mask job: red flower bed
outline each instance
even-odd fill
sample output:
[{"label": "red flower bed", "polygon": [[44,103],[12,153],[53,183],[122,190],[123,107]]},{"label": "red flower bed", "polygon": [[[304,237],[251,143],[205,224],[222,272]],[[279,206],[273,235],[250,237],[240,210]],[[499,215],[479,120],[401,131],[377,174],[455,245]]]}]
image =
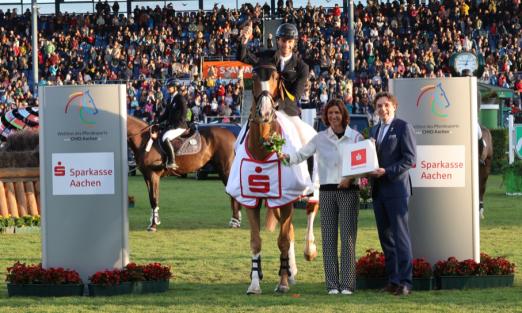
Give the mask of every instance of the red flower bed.
[{"label": "red flower bed", "polygon": [[169,280],[172,276],[172,274],[169,266],[164,266],[159,263],[152,263],[144,265],[138,265],[134,263],[130,263],[121,270],[116,269],[97,272],[89,278],[91,284],[102,285],[108,286],[109,285],[117,285],[126,282],[153,281],[160,281]]},{"label": "red flower bed", "polygon": [[504,257],[498,257],[494,258],[484,253],[481,253],[481,262],[477,263],[472,259],[458,261],[455,257],[451,257],[446,260],[437,261],[434,271],[436,276],[469,276],[478,275],[482,276],[487,275],[510,275],[514,273],[515,269],[515,264],[510,262]]},{"label": "red flower bed", "polygon": [[[383,253],[370,248],[369,250],[366,250],[366,255],[363,256],[357,261],[356,268],[357,277],[376,278],[382,278],[386,277],[385,262],[385,257]],[[413,278],[428,278],[432,277],[432,268],[431,264],[424,259],[418,258],[419,259],[414,259],[412,263],[413,267]]]},{"label": "red flower bed", "polygon": [[77,272],[73,270],[61,268],[52,268],[44,269],[41,264],[31,265],[27,265],[24,263],[17,262],[11,267],[7,268],[6,281],[13,284],[81,284],[82,280]]}]

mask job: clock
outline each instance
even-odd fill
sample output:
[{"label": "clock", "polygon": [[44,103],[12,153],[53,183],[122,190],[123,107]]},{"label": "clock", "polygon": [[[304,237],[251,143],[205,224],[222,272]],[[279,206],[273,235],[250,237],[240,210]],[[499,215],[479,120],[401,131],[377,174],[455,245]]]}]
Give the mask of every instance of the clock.
[{"label": "clock", "polygon": [[454,75],[459,76],[472,76],[481,77],[484,71],[484,64],[485,64],[483,56],[479,53],[478,55],[471,52],[460,52],[452,55],[450,59],[450,66]]}]

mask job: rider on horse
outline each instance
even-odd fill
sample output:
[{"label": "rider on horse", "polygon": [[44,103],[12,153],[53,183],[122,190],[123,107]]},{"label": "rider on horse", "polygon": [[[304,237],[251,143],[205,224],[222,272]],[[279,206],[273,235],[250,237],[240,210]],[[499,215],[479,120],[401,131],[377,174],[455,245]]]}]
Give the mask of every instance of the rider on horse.
[{"label": "rider on horse", "polygon": [[174,79],[170,79],[167,83],[167,86],[169,95],[168,102],[166,103],[164,111],[158,120],[158,123],[165,122],[167,131],[163,134],[162,139],[163,146],[167,154],[166,168],[175,170],[178,167],[175,161],[175,153],[171,141],[185,132],[188,127],[187,124],[187,115],[188,107],[186,97],[182,94],[182,90],[178,91],[177,83]]},{"label": "rider on horse", "polygon": [[294,125],[299,135],[302,145],[306,144],[316,133],[311,126],[305,123],[299,118],[300,110],[297,103],[304,93],[309,73],[309,66],[293,51],[298,39],[298,31],[295,25],[290,23],[283,23],[277,28],[276,35],[278,50],[265,50],[255,54],[247,50],[247,45],[252,34],[252,28],[251,21],[241,30],[238,59],[243,62],[254,65],[258,64],[260,59],[272,59],[274,65],[276,65],[284,84],[283,91],[283,98],[279,99],[278,110],[284,114]]}]

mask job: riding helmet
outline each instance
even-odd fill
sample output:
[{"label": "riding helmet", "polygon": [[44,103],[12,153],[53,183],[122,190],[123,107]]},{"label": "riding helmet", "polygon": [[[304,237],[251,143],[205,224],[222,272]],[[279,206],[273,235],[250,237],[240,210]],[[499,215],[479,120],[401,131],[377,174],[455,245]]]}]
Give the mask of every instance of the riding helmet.
[{"label": "riding helmet", "polygon": [[167,88],[168,87],[175,87],[179,86],[179,82],[175,79],[173,78],[171,78],[167,80],[165,84]]},{"label": "riding helmet", "polygon": [[277,28],[276,33],[276,39],[282,38],[287,39],[293,39],[297,40],[298,38],[298,32],[297,28],[294,24],[288,23],[283,23]]}]

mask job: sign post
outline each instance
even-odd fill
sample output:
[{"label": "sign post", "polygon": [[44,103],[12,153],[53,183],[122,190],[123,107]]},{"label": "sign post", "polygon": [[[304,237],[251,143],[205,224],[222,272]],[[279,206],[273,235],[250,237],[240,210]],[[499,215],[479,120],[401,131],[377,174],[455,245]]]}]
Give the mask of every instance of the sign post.
[{"label": "sign post", "polygon": [[123,268],[128,262],[127,173],[126,114],[125,85],[92,85],[89,86],[40,87],[40,167],[42,222],[42,263],[44,267],[62,267],[76,269],[84,281],[91,275],[100,270],[116,268]]},{"label": "sign post", "polygon": [[453,256],[459,259],[471,259],[480,260],[478,169],[478,155],[477,82],[475,77],[424,79],[396,79],[390,81],[390,90],[397,96],[399,104],[397,116],[411,123],[415,131],[417,144],[417,158],[415,167],[409,171],[412,179],[413,193],[410,202],[409,223],[414,257],[423,257],[433,262]]}]

